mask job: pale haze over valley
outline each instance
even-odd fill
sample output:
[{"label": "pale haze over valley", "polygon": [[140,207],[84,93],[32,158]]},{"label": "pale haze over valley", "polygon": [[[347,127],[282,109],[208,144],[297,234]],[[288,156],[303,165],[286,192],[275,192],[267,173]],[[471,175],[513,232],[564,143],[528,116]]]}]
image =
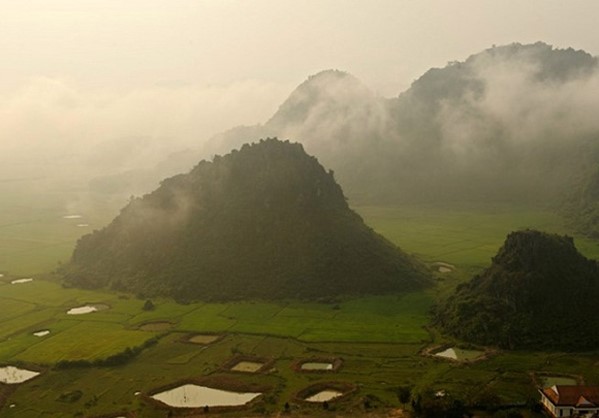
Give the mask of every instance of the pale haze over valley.
[{"label": "pale haze over valley", "polygon": [[254,125],[266,122],[295,88],[309,76],[325,69],[338,69],[352,74],[376,95],[390,99],[409,88],[410,84],[432,67],[444,67],[449,61],[462,60],[495,44],[544,42],[558,48],[582,49],[594,56],[599,54],[599,31],[595,21],[599,7],[594,1],[487,1],[471,0],[455,2],[423,1],[245,1],[90,1],[28,1],[0,3],[0,155],[2,177],[46,175],[66,169],[72,173],[78,165],[108,173],[158,164],[170,153],[189,148],[201,150],[204,142],[215,134],[238,125]]}]

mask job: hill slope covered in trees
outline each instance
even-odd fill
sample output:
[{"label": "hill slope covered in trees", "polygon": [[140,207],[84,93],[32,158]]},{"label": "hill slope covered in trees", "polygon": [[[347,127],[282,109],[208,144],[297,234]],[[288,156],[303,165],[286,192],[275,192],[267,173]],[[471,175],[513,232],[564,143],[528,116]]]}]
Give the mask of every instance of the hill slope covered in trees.
[{"label": "hill slope covered in trees", "polygon": [[444,305],[440,306],[436,314],[436,322],[449,333],[466,340],[482,344],[489,344],[509,348],[555,348],[565,350],[593,349],[599,347],[599,320],[597,316],[597,301],[599,297],[599,268],[595,261],[587,259],[576,250],[572,238],[530,230],[510,233],[503,246],[494,258],[491,266],[467,283],[460,285]]},{"label": "hill slope covered in trees", "polygon": [[158,189],[142,198],[132,200],[109,226],[84,237],[78,242],[70,263],[65,268],[66,284],[87,287],[110,287],[150,295],[171,295],[179,299],[305,298],[331,297],[341,294],[381,293],[410,290],[426,286],[430,280],[423,267],[364,224],[361,218],[349,208],[342,191],[330,172],[326,172],[316,159],[307,155],[301,145],[269,139],[242,148],[210,162],[202,161],[188,173],[164,180]]}]

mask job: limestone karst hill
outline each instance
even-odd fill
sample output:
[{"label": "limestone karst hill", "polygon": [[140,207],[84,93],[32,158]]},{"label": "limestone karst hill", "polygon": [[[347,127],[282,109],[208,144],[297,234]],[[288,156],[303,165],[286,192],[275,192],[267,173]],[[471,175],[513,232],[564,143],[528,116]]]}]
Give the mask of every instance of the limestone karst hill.
[{"label": "limestone karst hill", "polygon": [[599,347],[599,321],[597,315],[597,302],[599,295],[599,270],[596,262],[586,258],[576,250],[572,238],[531,230],[524,230],[509,234],[503,246],[493,260],[491,266],[468,282],[459,286],[454,294],[436,311],[436,322],[446,331],[460,338],[477,343],[496,345],[509,348],[548,348],[566,350],[593,349]]},{"label": "limestone karst hill", "polygon": [[66,284],[85,287],[108,287],[149,295],[170,295],[182,300],[204,299],[219,300],[253,298],[328,298],[342,294],[376,294],[416,289],[428,285],[430,278],[420,264],[366,226],[360,217],[349,208],[340,186],[336,183],[332,172],[327,172],[314,157],[308,156],[300,145],[268,138],[210,161],[202,161],[188,173],[165,179],[157,190],[141,198],[133,199],[106,228],[85,236],[78,242],[71,261],[64,269]]}]

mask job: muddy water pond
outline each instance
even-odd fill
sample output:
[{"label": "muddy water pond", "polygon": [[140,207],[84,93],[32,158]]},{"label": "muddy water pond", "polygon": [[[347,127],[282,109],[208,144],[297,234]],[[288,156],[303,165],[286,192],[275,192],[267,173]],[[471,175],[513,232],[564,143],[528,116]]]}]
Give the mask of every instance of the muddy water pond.
[{"label": "muddy water pond", "polygon": [[264,363],[249,361],[241,361],[237,363],[229,370],[235,371],[251,373],[257,372],[259,370],[264,366]]},{"label": "muddy water pond", "polygon": [[343,395],[343,393],[336,390],[328,389],[319,392],[307,398],[306,397],[306,401],[311,402],[327,402]]},{"label": "muddy water pond", "polygon": [[328,362],[306,362],[300,365],[301,370],[314,371],[320,371],[333,370],[333,364]]},{"label": "muddy water pond", "polygon": [[25,369],[21,369],[11,366],[6,366],[4,367],[0,367],[0,382],[7,384],[16,384],[24,382],[40,374],[41,373]]},{"label": "muddy water pond", "polygon": [[452,347],[438,352],[434,353],[434,356],[444,358],[455,360],[463,361],[468,360],[473,360],[477,359],[485,353],[483,351],[471,350],[462,349],[457,347]]},{"label": "muddy water pond", "polygon": [[109,306],[104,304],[88,304],[86,305],[69,309],[67,312],[68,315],[80,315],[109,309]]},{"label": "muddy water pond", "polygon": [[210,344],[218,340],[221,337],[218,335],[202,334],[198,334],[190,337],[187,341],[191,343],[197,344],[206,345]]},{"label": "muddy water pond", "polygon": [[33,281],[33,278],[21,278],[23,279],[19,279],[13,280],[12,279],[11,284],[21,284],[31,282]]},{"label": "muddy water pond", "polygon": [[451,264],[438,261],[440,262],[435,262],[433,265],[436,267],[438,272],[443,273],[447,273],[451,272],[455,270],[455,266]]},{"label": "muddy water pond", "polygon": [[42,337],[47,335],[50,334],[50,330],[42,330],[34,332],[33,331],[33,335],[37,337]]},{"label": "muddy water pond", "polygon": [[212,407],[215,406],[239,406],[247,403],[261,395],[261,393],[253,393],[251,392],[241,393],[210,388],[192,384],[186,384],[173,389],[169,390],[153,395],[152,398],[161,402],[169,406],[183,408],[198,408],[206,406]]}]

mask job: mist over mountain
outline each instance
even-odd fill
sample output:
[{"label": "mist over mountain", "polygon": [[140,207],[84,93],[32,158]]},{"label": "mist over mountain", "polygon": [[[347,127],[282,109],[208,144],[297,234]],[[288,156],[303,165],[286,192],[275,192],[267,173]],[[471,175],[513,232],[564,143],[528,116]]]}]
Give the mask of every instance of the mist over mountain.
[{"label": "mist over mountain", "polygon": [[235,128],[213,138],[207,147],[215,154],[237,145],[249,137],[276,136],[297,140],[333,170],[352,199],[367,201],[442,201],[467,199],[535,201],[548,200],[553,203],[579,180],[581,176],[598,158],[599,122],[594,116],[599,110],[599,99],[593,93],[599,86],[598,59],[583,51],[556,49],[544,43],[529,45],[515,44],[492,48],[471,56],[463,62],[452,62],[443,68],[429,70],[406,91],[392,100],[376,96],[351,75],[338,71],[325,71],[311,77],[299,86],[281,106],[276,114],[263,125]]},{"label": "mist over mountain", "polygon": [[599,166],[597,164],[586,172],[578,183],[565,197],[562,205],[559,210],[575,231],[595,239],[599,237]]},{"label": "mist over mountain", "polygon": [[595,331],[599,326],[597,315],[597,299],[599,295],[599,269],[596,261],[587,259],[577,251],[571,237],[555,235],[531,230],[510,233],[503,246],[493,259],[491,266],[468,282],[459,286],[454,294],[436,312],[436,323],[446,331],[462,339],[480,344],[495,345],[507,348],[541,347],[570,351],[577,350],[594,349],[599,346],[599,337]]},{"label": "mist over mountain", "polygon": [[141,198],[133,199],[107,227],[81,238],[65,271],[66,283],[83,287],[107,287],[149,295],[170,295],[180,300],[207,299],[225,300],[255,298],[269,299],[288,297],[317,299],[346,294],[372,294],[413,290],[430,284],[430,278],[420,264],[366,226],[360,217],[349,209],[342,191],[330,172],[326,172],[316,159],[307,155],[301,145],[269,139],[242,148],[210,162],[203,160],[189,172],[164,180],[159,188]]}]

